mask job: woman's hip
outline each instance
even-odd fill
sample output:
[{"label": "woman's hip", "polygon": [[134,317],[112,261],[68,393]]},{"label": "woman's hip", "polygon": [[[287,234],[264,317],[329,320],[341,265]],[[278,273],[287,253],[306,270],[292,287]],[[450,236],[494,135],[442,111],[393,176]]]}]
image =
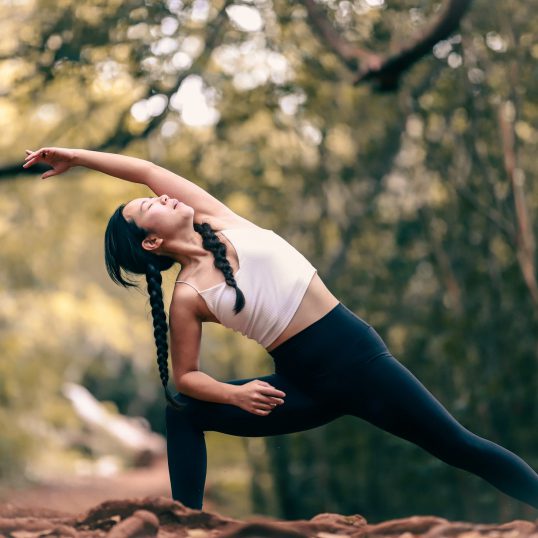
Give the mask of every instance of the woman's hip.
[{"label": "woman's hip", "polygon": [[368,323],[350,310],[340,302],[337,306],[320,319],[286,341],[270,352],[275,365],[275,372],[283,374],[298,382],[324,378],[326,381],[337,374],[344,375],[348,373],[359,374],[365,366],[377,356],[390,353],[385,343],[375,329]]}]

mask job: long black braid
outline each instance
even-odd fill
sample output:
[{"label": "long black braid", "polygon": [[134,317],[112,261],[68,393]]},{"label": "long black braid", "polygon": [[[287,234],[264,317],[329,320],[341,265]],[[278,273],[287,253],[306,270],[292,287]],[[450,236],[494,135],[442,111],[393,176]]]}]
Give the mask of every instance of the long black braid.
[{"label": "long black braid", "polygon": [[214,256],[214,266],[224,274],[226,283],[235,289],[236,293],[236,298],[234,306],[234,311],[236,315],[244,308],[245,300],[243,293],[237,285],[232,268],[226,256],[227,249],[225,244],[221,242],[209,224],[205,223],[199,224],[195,223],[194,228],[202,237],[202,243],[204,248],[212,252]]},{"label": "long black braid", "polygon": [[175,401],[169,391],[168,386],[169,373],[168,368],[168,337],[167,339],[168,326],[163,302],[162,283],[162,275],[160,270],[156,268],[153,264],[149,263],[146,272],[146,278],[153,320],[154,333],[154,337],[157,349],[157,362],[159,370],[159,374],[163,385],[167,401],[175,408],[183,409],[184,405]]},{"label": "long black braid", "polygon": [[[171,406],[179,410],[184,409],[185,405],[176,401],[168,390],[169,371],[168,366],[168,326],[163,302],[162,281],[161,271],[166,270],[177,262],[171,258],[146,251],[141,245],[142,240],[147,236],[148,231],[138,227],[134,221],[124,219],[122,211],[126,204],[122,204],[118,207],[109,220],[105,234],[105,259],[107,271],[114,282],[125,287],[135,286],[137,284],[123,278],[121,270],[136,274],[145,274],[152,313],[154,330],[154,336],[157,349],[157,362],[160,376],[164,389],[166,399]],[[226,257],[226,245],[220,241],[214,231],[208,223],[196,224],[192,226],[202,237],[203,247],[214,255],[214,266],[224,273],[226,283],[236,290],[236,299],[233,309],[236,315],[243,309],[245,302],[244,296],[237,284],[231,267]]]}]

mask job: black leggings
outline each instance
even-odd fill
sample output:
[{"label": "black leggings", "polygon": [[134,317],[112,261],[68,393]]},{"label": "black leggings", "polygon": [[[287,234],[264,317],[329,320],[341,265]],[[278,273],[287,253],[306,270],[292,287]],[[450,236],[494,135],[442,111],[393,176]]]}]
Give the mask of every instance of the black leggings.
[{"label": "black leggings", "polygon": [[478,475],[503,492],[538,509],[538,474],[522,459],[508,450],[471,432],[459,423],[407,368],[394,358],[374,328],[340,303],[329,313],[270,352],[275,364],[275,374],[260,377],[227,381],[237,385],[260,379],[285,392],[284,404],[278,405],[266,416],[256,415],[233,405],[208,402],[177,394],[175,399],[188,405],[180,412],[167,405],[166,416],[168,462],[173,498],[192,508],[202,509],[207,463],[204,431],[215,431],[238,436],[269,436],[304,431],[327,423],[343,415],[351,415],[361,418],[382,429],[417,445],[448,464]]}]

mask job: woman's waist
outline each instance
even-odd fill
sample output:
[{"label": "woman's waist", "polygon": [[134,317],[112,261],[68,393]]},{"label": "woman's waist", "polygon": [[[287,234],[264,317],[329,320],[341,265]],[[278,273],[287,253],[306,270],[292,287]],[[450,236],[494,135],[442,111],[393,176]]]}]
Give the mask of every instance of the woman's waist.
[{"label": "woman's waist", "polygon": [[289,367],[294,369],[302,365],[306,368],[319,361],[326,362],[334,361],[335,355],[352,353],[362,360],[378,353],[387,351],[385,344],[371,325],[340,302],[318,319],[274,348],[269,352],[278,368],[285,369]]},{"label": "woman's waist", "polygon": [[288,340],[304,330],[324,316],[338,305],[339,301],[329,290],[316,272],[313,277],[297,309],[292,318],[282,333],[266,348],[268,352],[271,352]]}]

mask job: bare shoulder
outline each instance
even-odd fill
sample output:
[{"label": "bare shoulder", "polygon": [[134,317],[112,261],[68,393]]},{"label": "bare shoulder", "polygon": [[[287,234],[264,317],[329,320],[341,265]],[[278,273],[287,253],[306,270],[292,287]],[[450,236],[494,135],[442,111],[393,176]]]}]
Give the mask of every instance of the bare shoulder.
[{"label": "bare shoulder", "polygon": [[[192,287],[195,284],[182,282],[175,283],[174,291],[172,295],[172,300],[170,306],[170,318],[174,317],[174,322],[180,322],[189,316],[194,317],[201,322],[208,322],[221,323],[209,309],[206,302],[196,289]],[[172,324],[172,319],[169,320]]]},{"label": "bare shoulder", "polygon": [[185,321],[186,318],[202,318],[202,313],[200,309],[199,296],[198,292],[195,289],[188,285],[175,285],[174,288],[170,305],[170,321],[172,324],[172,318],[176,321]]}]

